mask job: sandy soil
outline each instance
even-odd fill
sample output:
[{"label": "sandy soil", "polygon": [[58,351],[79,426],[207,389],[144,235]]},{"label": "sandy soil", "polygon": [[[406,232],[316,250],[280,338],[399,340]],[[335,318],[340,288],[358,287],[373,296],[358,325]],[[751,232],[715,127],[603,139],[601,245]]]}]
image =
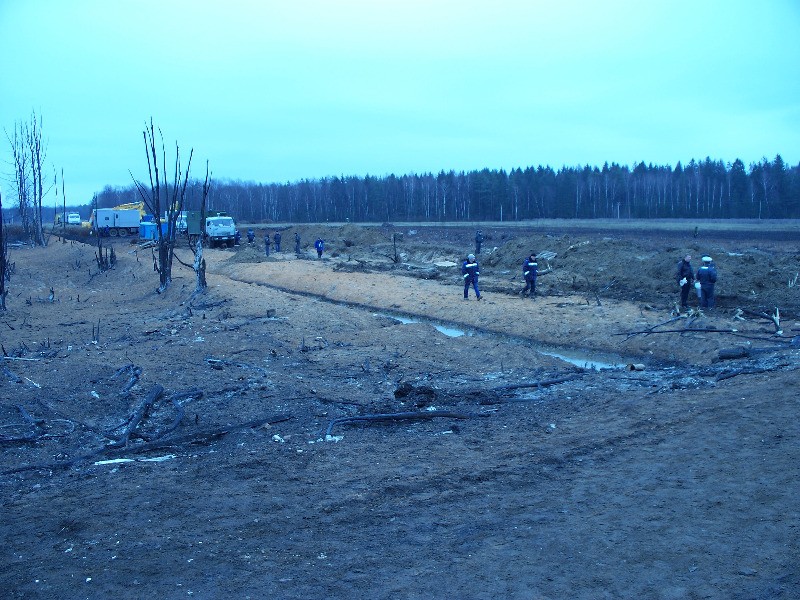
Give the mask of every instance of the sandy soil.
[{"label": "sandy soil", "polygon": [[[93,246],[53,239],[47,248],[13,247],[8,310],[0,315],[0,413],[2,569],[0,587],[8,598],[613,598],[794,598],[800,596],[798,379],[800,287],[788,285],[800,266],[797,243],[740,231],[683,240],[667,232],[536,232],[488,226],[481,259],[484,302],[463,301],[457,266],[474,232],[460,227],[299,227],[304,243],[300,256],[293,253],[292,228],[284,228],[284,252],[265,257],[261,245],[207,251],[209,290],[193,300],[194,273],[178,264],[168,293],[157,295],[151,252],[123,239],[112,240],[118,260],[114,270],[98,273]],[[674,263],[685,253],[713,253],[720,268],[719,307],[713,312],[675,316]],[[519,265],[529,251],[554,253],[535,300],[520,297]],[[310,247],[316,235],[324,235],[329,249],[321,262]],[[742,357],[723,361],[719,352],[736,348]],[[779,307],[781,335],[769,317]]]}]

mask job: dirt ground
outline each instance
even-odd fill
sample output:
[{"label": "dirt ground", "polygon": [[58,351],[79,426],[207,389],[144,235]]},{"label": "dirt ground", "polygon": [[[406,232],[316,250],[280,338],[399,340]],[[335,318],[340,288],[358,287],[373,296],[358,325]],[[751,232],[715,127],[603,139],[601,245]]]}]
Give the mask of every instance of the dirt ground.
[{"label": "dirt ground", "polygon": [[[256,231],[256,245],[206,251],[209,289],[193,299],[194,271],[176,262],[171,289],[158,296],[151,250],[123,238],[111,239],[118,263],[100,274],[91,244],[53,237],[47,248],[11,245],[12,276],[6,311],[0,314],[1,589],[5,598],[300,598],[751,599],[800,597],[800,438],[798,394],[800,337],[800,251],[795,230],[758,227],[685,233],[639,227],[623,230],[487,226],[480,259],[483,302],[463,301],[458,265],[472,246],[473,228],[423,225],[368,227],[351,225],[283,227],[283,252],[264,256],[263,227]],[[675,263],[685,254],[712,254],[720,271],[716,310],[676,315]],[[546,253],[536,299],[520,298],[522,260],[531,252]],[[324,260],[317,260],[311,244],[317,235],[327,240]],[[294,254],[293,231],[302,235],[301,254]],[[191,264],[191,252],[181,247],[177,257]]]}]

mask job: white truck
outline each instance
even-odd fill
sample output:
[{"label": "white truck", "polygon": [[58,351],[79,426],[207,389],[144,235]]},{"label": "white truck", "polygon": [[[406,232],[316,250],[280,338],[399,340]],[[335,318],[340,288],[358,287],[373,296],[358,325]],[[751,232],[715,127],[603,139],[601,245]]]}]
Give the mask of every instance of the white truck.
[{"label": "white truck", "polygon": [[236,230],[233,218],[229,216],[210,216],[206,218],[205,227],[205,235],[209,245],[212,249],[217,244],[223,245],[225,244],[229,247],[234,247]]},{"label": "white truck", "polygon": [[139,231],[139,226],[141,218],[141,214],[139,210],[135,209],[123,209],[101,208],[92,211],[90,218],[90,223],[92,230],[97,232],[102,236],[109,235],[114,237],[118,236],[137,235]]}]

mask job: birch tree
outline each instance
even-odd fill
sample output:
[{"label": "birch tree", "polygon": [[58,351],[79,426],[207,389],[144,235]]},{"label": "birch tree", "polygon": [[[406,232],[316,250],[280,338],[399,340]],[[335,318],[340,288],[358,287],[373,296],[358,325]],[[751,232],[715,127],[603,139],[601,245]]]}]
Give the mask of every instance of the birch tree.
[{"label": "birch tree", "polygon": [[7,243],[5,233],[5,225],[3,215],[2,190],[0,190],[0,310],[6,310],[5,300],[8,293],[6,286],[9,274],[8,271],[8,258]]}]

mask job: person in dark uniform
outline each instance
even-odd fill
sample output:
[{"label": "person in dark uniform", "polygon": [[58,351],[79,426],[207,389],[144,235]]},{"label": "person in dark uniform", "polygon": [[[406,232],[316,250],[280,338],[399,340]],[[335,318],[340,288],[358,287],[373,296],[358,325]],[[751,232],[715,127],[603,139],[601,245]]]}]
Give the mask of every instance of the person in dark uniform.
[{"label": "person in dark uniform", "polygon": [[714,287],[717,280],[717,270],[711,257],[707,256],[702,257],[703,264],[698,270],[696,274],[696,279],[700,284],[700,289],[701,293],[700,300],[700,304],[701,308],[713,309],[715,305]]},{"label": "person in dark uniform", "polygon": [[275,252],[277,253],[280,252],[281,237],[282,239],[281,233],[276,231],[273,236]]},{"label": "person in dark uniform", "polygon": [[527,295],[533,299],[536,295],[536,283],[538,271],[538,265],[535,254],[530,254],[528,258],[523,262],[522,267],[524,279],[526,284],[521,293],[522,296]]},{"label": "person in dark uniform", "polygon": [[301,250],[300,246],[301,242],[300,236],[298,232],[295,232],[294,236],[295,242],[295,253],[299,255]]},{"label": "person in dark uniform", "polygon": [[268,258],[270,254],[270,237],[269,232],[265,232],[264,236],[265,250],[265,254]]},{"label": "person in dark uniform", "polygon": [[461,270],[464,282],[464,300],[468,300],[468,293],[470,285],[474,288],[476,299],[481,301],[481,297],[478,285],[479,265],[474,254],[469,254],[466,260],[463,262]]},{"label": "person in dark uniform", "polygon": [[482,243],[483,243],[484,238],[481,230],[477,230],[475,238],[475,253],[476,255],[480,253]]},{"label": "person in dark uniform", "polygon": [[677,266],[676,279],[680,287],[681,293],[680,295],[681,309],[688,309],[688,297],[691,289],[693,288],[694,280],[695,279],[693,269],[690,263],[691,257],[690,255],[686,255],[683,259],[680,260]]}]

